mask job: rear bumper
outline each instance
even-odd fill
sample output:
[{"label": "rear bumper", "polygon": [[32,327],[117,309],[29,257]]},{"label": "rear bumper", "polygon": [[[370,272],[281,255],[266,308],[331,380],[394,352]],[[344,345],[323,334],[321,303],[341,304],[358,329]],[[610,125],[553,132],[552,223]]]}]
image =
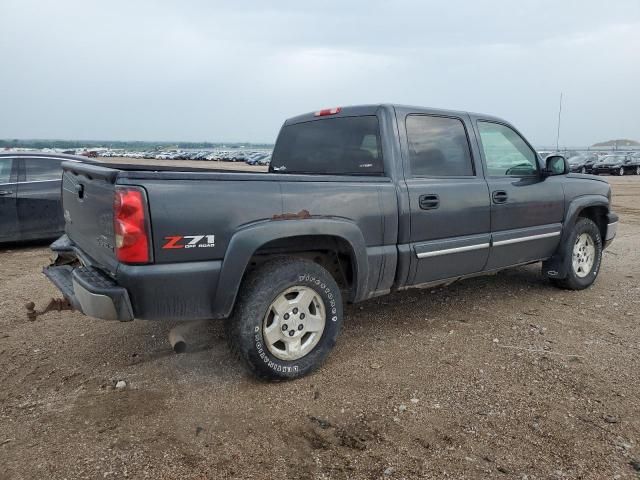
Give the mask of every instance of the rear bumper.
[{"label": "rear bumper", "polygon": [[50,246],[57,257],[54,264],[44,269],[44,273],[76,309],[89,316],[104,319],[126,321],[134,319],[157,320],[200,320],[225,317],[221,303],[215,301],[222,261],[207,261],[164,264],[138,265],[119,264],[115,273],[109,275],[99,268],[96,263],[71,241],[68,236],[64,235]]},{"label": "rear bumper", "polygon": [[89,316],[102,319],[111,320],[129,321],[134,319],[133,311],[127,290],[117,285],[113,280],[97,269],[92,267],[80,266],[75,268],[68,265],[44,267],[43,272],[62,293],[74,308]]}]

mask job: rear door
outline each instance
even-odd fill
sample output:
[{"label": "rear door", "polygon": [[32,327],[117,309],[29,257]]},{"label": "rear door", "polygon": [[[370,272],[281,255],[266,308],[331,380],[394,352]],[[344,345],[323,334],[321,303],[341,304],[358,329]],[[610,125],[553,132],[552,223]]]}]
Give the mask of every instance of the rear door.
[{"label": "rear door", "polygon": [[476,124],[488,183],[491,196],[491,218],[492,246],[486,269],[490,270],[548,258],[554,253],[559,243],[564,213],[564,203],[563,176],[547,177],[541,175],[541,166],[534,150],[516,130],[509,125],[493,121],[479,119]]},{"label": "rear door", "polygon": [[477,155],[477,148],[473,150],[470,138],[471,132],[468,115],[437,115],[418,113],[409,113],[398,116],[406,185],[408,190],[410,213],[410,237],[411,259],[408,283],[416,285],[482,271],[487,261],[490,243],[490,204],[488,190]]},{"label": "rear door", "polygon": [[10,157],[0,157],[0,241],[12,241],[18,239],[18,227],[16,202],[17,194],[17,160]]},{"label": "rear door", "polygon": [[20,157],[19,179],[17,193],[17,210],[21,236],[25,238],[43,238],[52,237],[62,232],[64,228],[64,222],[61,204],[61,182],[62,172],[60,159],[41,157]]}]

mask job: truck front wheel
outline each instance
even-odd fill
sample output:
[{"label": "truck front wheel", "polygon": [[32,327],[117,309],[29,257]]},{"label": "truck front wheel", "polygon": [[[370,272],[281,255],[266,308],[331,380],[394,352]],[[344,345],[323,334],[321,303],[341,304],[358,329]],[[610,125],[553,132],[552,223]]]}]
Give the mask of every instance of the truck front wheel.
[{"label": "truck front wheel", "polygon": [[248,276],[242,285],[233,314],[225,323],[227,338],[231,349],[255,376],[269,380],[280,380],[297,378],[305,375],[320,366],[334,346],[342,324],[343,316],[341,293],[332,275],[318,264],[300,258],[279,258],[268,262]]},{"label": "truck front wheel", "polygon": [[555,285],[562,288],[574,290],[580,290],[589,287],[595,280],[599,271],[603,252],[601,235],[598,227],[592,220],[582,217],[577,221],[569,235],[566,251],[568,266],[566,278],[552,280]]}]

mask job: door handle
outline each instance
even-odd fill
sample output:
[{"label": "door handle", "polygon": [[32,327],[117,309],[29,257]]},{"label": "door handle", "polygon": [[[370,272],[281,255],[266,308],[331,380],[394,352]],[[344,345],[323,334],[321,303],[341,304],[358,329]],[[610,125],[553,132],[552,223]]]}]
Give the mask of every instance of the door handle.
[{"label": "door handle", "polygon": [[436,209],[439,207],[439,196],[436,194],[427,194],[419,196],[419,205],[422,210]]},{"label": "door handle", "polygon": [[506,191],[502,190],[497,190],[492,193],[492,198],[494,203],[498,204],[505,203],[508,199],[508,195]]},{"label": "door handle", "polygon": [[13,192],[11,191],[4,190],[0,190],[0,196],[5,196],[13,194]]}]

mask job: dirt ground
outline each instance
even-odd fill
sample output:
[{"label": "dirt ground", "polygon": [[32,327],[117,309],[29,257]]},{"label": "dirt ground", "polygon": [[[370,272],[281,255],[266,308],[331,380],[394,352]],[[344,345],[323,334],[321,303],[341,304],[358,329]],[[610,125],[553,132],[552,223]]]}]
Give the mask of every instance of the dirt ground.
[{"label": "dirt ground", "polygon": [[[640,445],[640,177],[609,178],[614,187],[614,205],[621,218],[617,239],[605,254],[599,278],[594,287],[582,292],[559,291],[541,278],[539,266],[529,266],[462,282],[442,289],[401,292],[347,308],[344,331],[334,352],[315,374],[297,381],[269,385],[252,379],[229,357],[220,322],[198,324],[190,331],[191,351],[180,356],[173,353],[166,339],[168,324],[139,321],[124,323],[99,321],[68,312],[55,312],[30,323],[22,305],[31,299],[42,305],[57,292],[39,271],[49,261],[46,245],[2,248],[0,261],[0,479],[153,478],[269,479],[424,478],[575,479],[638,478]],[[125,389],[114,388],[119,379],[128,383]]]}]

